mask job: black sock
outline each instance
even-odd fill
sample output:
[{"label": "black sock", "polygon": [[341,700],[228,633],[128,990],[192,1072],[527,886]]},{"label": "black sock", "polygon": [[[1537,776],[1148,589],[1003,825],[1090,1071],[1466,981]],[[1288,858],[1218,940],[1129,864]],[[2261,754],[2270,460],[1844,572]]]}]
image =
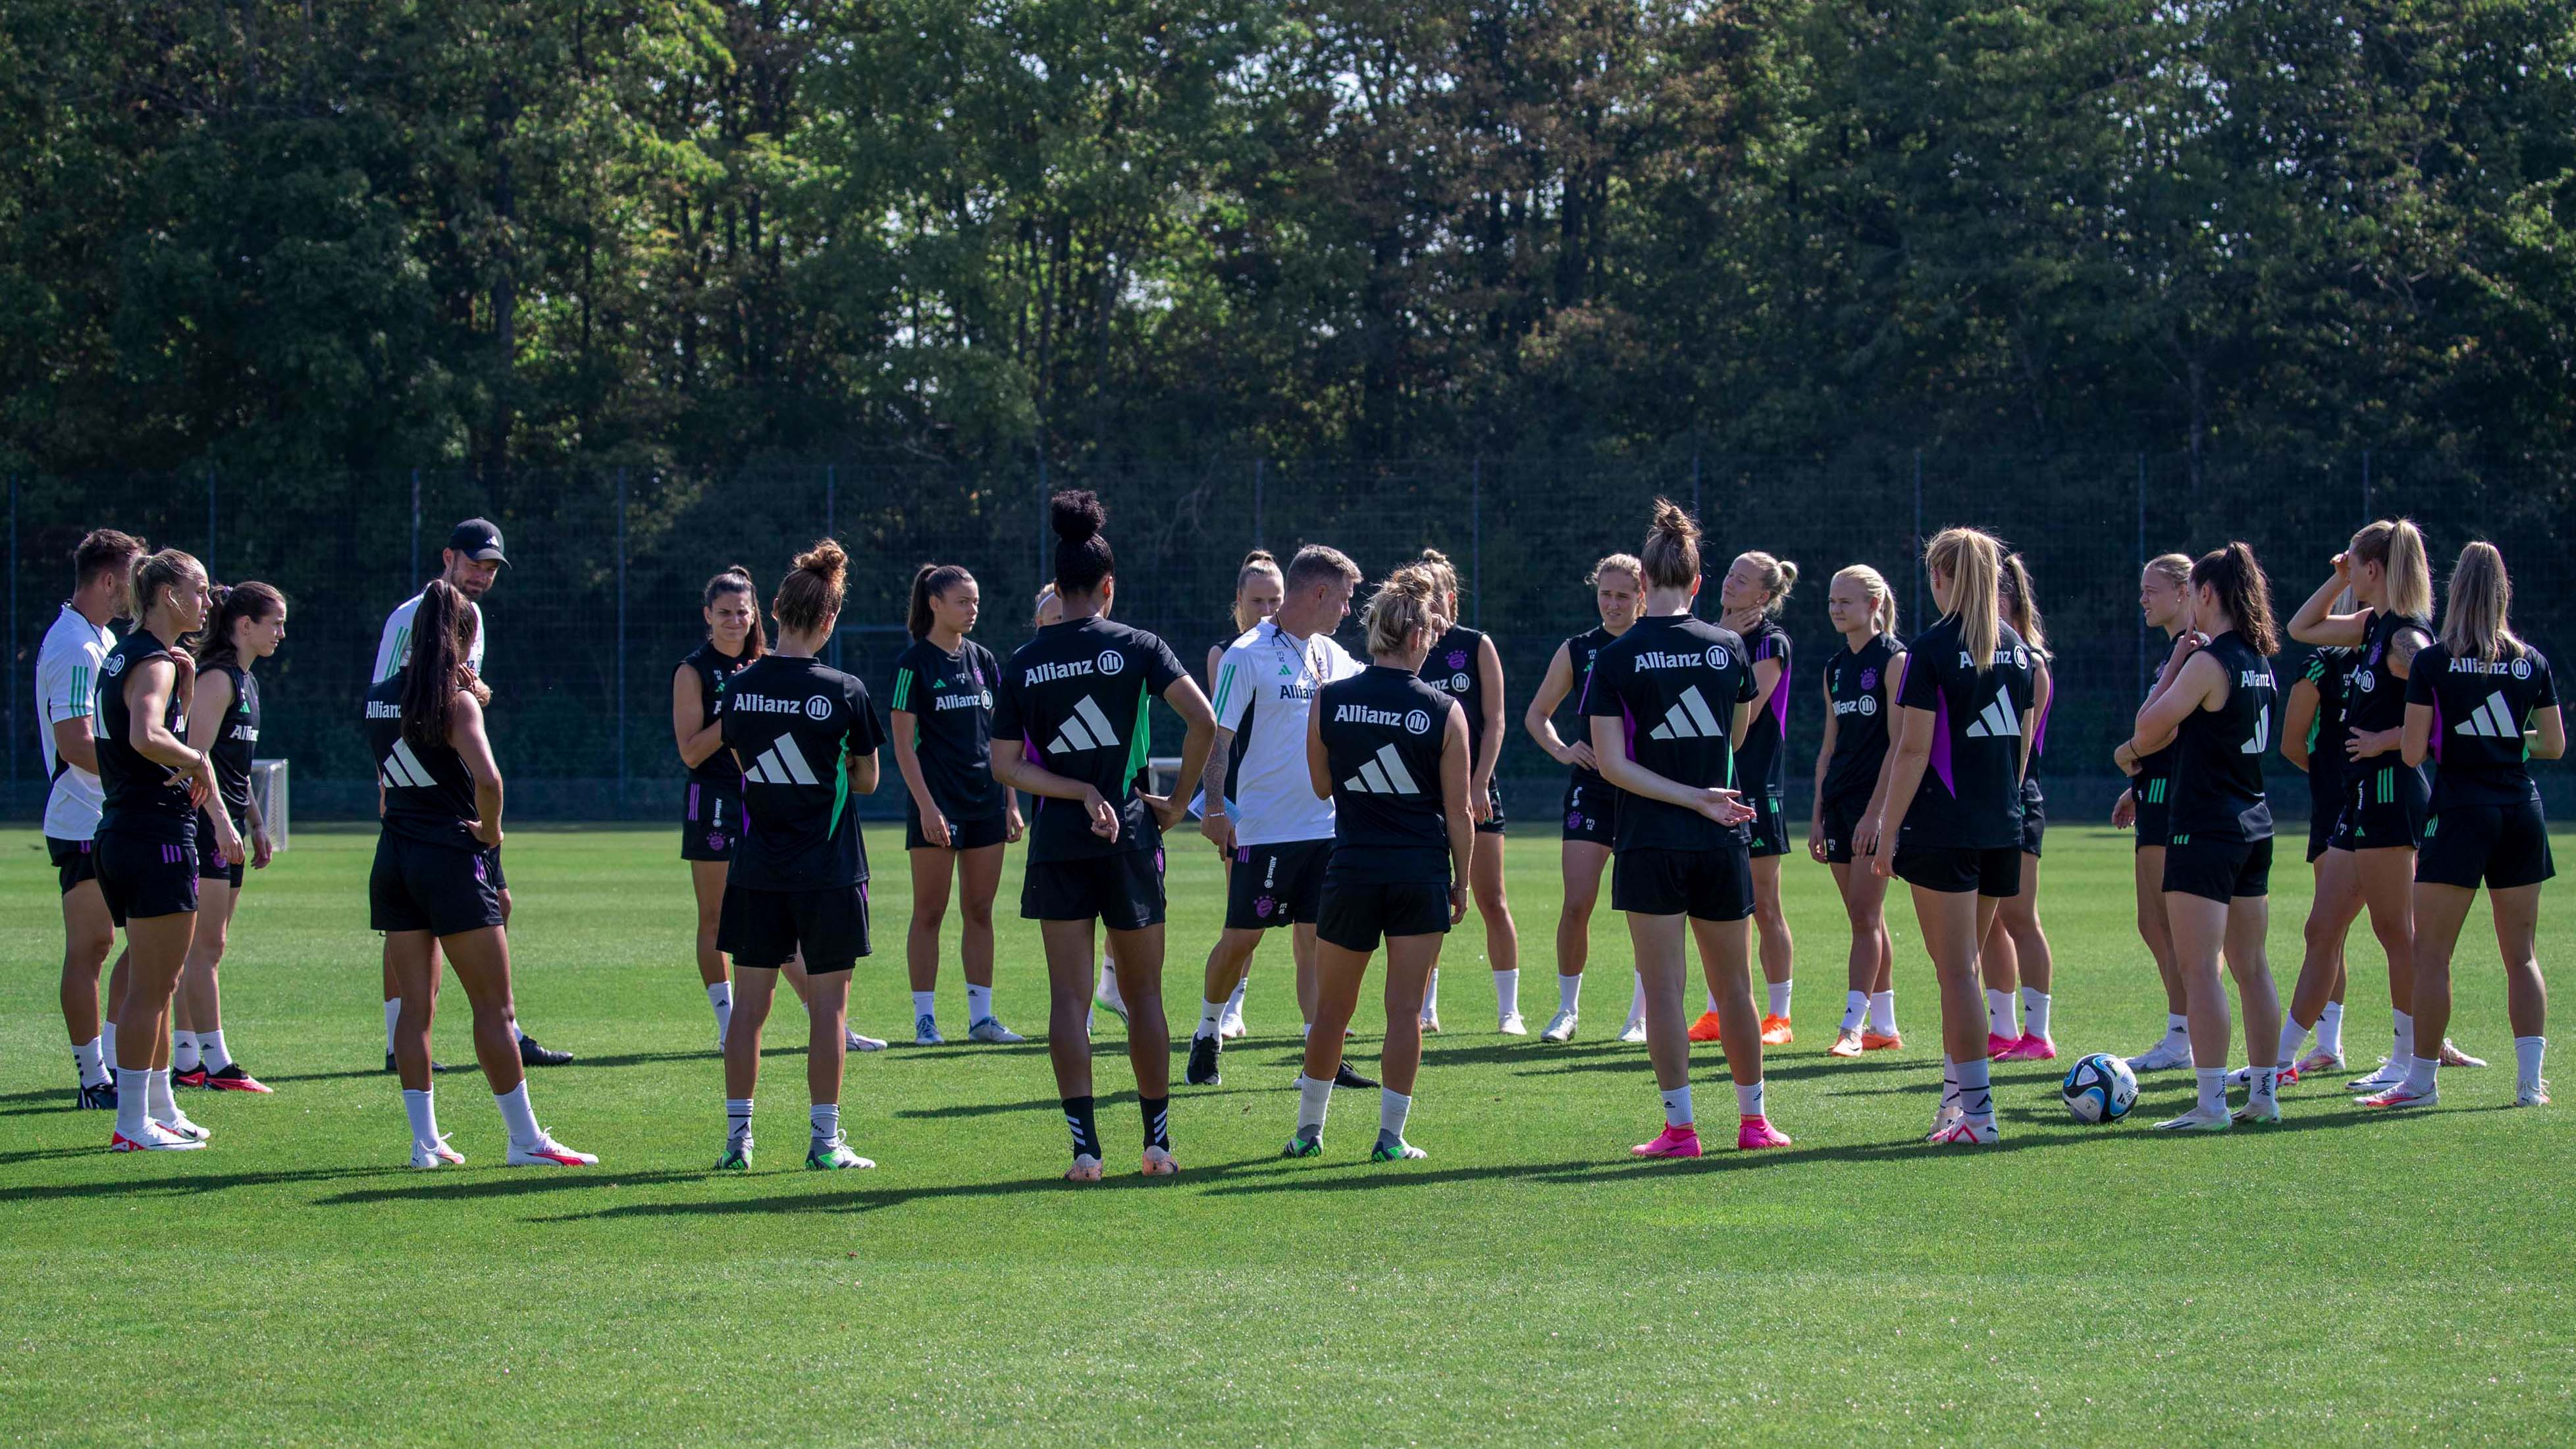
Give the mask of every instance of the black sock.
[{"label": "black sock", "polygon": [[1158,1098],[1140,1098],[1140,1106],[1143,1122],[1145,1147],[1169,1149],[1168,1116],[1169,1096]]},{"label": "black sock", "polygon": [[1075,1155],[1100,1159],[1104,1156],[1097,1133],[1094,1117],[1094,1098],[1087,1095],[1061,1099],[1072,1138],[1072,1149]]}]

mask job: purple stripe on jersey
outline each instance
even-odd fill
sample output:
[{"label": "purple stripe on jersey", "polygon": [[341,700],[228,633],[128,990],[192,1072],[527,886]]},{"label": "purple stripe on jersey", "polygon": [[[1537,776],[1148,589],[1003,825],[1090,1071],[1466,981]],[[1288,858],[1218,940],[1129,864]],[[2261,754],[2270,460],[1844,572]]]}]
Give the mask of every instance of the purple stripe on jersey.
[{"label": "purple stripe on jersey", "polygon": [[1957,795],[1953,771],[1950,726],[1946,695],[1936,695],[1935,718],[1929,752],[1929,764],[1944,788],[1955,799]]},{"label": "purple stripe on jersey", "polygon": [[1633,762],[1636,758],[1636,723],[1624,700],[1621,705],[1625,749],[1628,757]]},{"label": "purple stripe on jersey", "polygon": [[2044,753],[2047,721],[2054,704],[2054,695],[2053,690],[2047,703],[2041,706],[2034,724],[2030,741],[2030,752],[2035,757]]},{"label": "purple stripe on jersey", "polygon": [[1792,668],[1785,660],[1770,702],[1770,709],[1781,737],[1785,740],[1786,728],[1786,715],[1789,704]]},{"label": "purple stripe on jersey", "polygon": [[2432,728],[2430,736],[2431,754],[2438,764],[2442,756],[2445,735],[2440,697],[2437,691],[2432,704]]},{"label": "purple stripe on jersey", "polygon": [[700,819],[700,784],[693,781],[688,788],[687,820],[693,823]]}]

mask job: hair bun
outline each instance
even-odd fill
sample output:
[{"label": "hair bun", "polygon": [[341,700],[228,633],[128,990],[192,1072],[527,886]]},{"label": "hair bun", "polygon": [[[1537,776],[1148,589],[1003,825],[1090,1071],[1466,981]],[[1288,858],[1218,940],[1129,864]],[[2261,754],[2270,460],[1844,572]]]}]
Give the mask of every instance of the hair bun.
[{"label": "hair bun", "polygon": [[1263,548],[1254,548],[1245,555],[1241,567],[1264,563],[1276,564],[1275,555]]},{"label": "hair bun", "polygon": [[843,547],[834,539],[826,538],[816,542],[813,546],[795,558],[794,567],[799,571],[821,575],[827,582],[838,584],[846,569],[848,557]]},{"label": "hair bun", "polygon": [[1064,541],[1078,543],[1099,536],[1105,524],[1106,513],[1096,494],[1089,490],[1069,490],[1054,494],[1050,501],[1052,529]]},{"label": "hair bun", "polygon": [[1649,531],[1695,543],[1700,533],[1699,527],[1689,512],[1670,500],[1657,499]]},{"label": "hair bun", "polygon": [[1783,579],[1782,589],[1784,593],[1795,584],[1800,575],[1800,568],[1794,561],[1782,560],[1777,564]]}]

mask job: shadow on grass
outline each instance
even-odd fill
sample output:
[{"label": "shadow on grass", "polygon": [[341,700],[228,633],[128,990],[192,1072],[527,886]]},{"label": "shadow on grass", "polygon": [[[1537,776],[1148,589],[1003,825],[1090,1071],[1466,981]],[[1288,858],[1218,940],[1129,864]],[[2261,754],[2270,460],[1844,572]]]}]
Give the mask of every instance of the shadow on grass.
[{"label": "shadow on grass", "polygon": [[[1158,1191],[1242,1173],[1257,1164],[1232,1163],[1203,1167],[1185,1167],[1178,1178],[1148,1179],[1133,1172],[1112,1172],[1097,1184],[1071,1185],[1054,1175],[971,1183],[888,1187],[723,1200],[631,1203],[529,1220],[539,1223],[772,1213],[865,1213],[913,1203],[991,1197],[1010,1197],[1039,1192],[1079,1192],[1087,1194]],[[734,1178],[734,1174],[705,1173],[691,1175],[698,1178]],[[873,1173],[855,1175],[859,1181],[878,1180]],[[851,1181],[850,1177],[835,1178],[835,1187]]]},{"label": "shadow on grass", "polygon": [[[13,1201],[188,1197],[243,1188],[266,1188],[410,1174],[408,1167],[368,1166],[284,1171],[193,1174],[71,1184],[36,1185],[11,1188],[9,1195]],[[103,1148],[69,1151],[61,1155],[107,1154]],[[152,1154],[131,1154],[135,1158],[148,1159]]]},{"label": "shadow on grass", "polygon": [[317,1198],[314,1206],[367,1206],[410,1201],[456,1201],[521,1197],[554,1192],[614,1190],[632,1187],[696,1182],[717,1174],[707,1170],[664,1169],[639,1171],[580,1168],[508,1169],[495,1173],[476,1172],[472,1163],[465,1169],[447,1169],[435,1174],[402,1173],[406,1186],[359,1189]]}]

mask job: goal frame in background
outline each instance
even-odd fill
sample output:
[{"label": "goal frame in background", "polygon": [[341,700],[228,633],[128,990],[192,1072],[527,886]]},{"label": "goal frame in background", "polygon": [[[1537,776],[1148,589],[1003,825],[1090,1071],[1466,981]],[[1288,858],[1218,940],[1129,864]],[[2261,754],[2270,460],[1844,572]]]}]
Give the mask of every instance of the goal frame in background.
[{"label": "goal frame in background", "polygon": [[291,794],[288,759],[254,759],[250,771],[251,796],[268,833],[273,851],[282,852],[289,847]]}]

